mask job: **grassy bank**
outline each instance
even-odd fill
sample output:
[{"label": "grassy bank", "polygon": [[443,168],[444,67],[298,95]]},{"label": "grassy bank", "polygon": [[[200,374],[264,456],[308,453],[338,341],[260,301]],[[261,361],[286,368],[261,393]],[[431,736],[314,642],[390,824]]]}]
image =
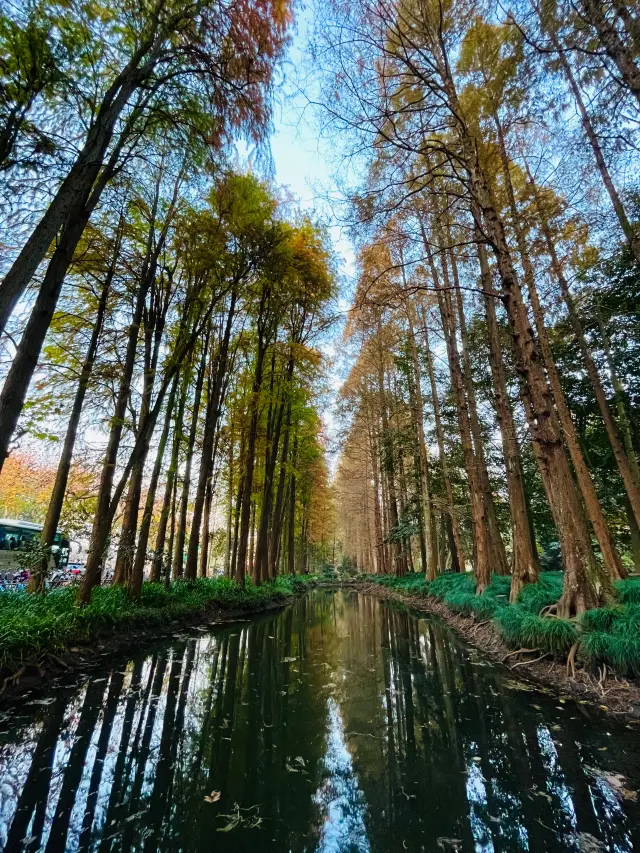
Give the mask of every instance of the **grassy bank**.
[{"label": "grassy bank", "polygon": [[141,602],[133,602],[122,587],[95,588],[90,606],[81,609],[75,605],[76,591],[70,588],[53,591],[43,596],[29,595],[23,592],[4,592],[0,594],[0,671],[6,674],[16,671],[27,662],[35,662],[49,654],[55,654],[73,645],[88,642],[100,635],[134,633],[136,629],[161,628],[176,619],[194,619],[212,609],[257,611],[272,603],[284,602],[307,585],[309,578],[285,576],[256,588],[249,580],[244,588],[229,579],[199,579],[193,583],[175,582],[168,589],[157,583],[143,583]]},{"label": "grassy bank", "polygon": [[490,585],[481,595],[476,595],[474,580],[470,574],[446,574],[427,584],[422,575],[410,575],[400,578],[389,576],[365,576],[367,580],[412,596],[430,596],[442,602],[453,612],[475,617],[479,621],[492,620],[498,628],[506,644],[514,648],[540,649],[542,653],[565,659],[576,642],[578,657],[587,663],[612,667],[621,675],[640,676],[640,579],[635,578],[616,583],[618,602],[617,606],[587,611],[579,622],[539,615],[544,608],[557,602],[562,592],[562,572],[541,573],[539,582],[524,588],[514,606],[508,603],[510,578],[494,576]]}]

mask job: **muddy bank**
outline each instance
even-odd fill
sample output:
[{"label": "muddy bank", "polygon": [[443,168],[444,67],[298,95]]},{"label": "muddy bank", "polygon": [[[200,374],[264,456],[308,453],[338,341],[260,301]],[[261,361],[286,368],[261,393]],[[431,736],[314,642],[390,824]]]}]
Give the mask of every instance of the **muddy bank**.
[{"label": "muddy bank", "polygon": [[605,668],[594,672],[582,667],[576,667],[575,677],[568,673],[566,662],[555,660],[539,651],[514,650],[505,644],[497,627],[492,621],[477,622],[474,618],[451,612],[445,604],[434,598],[408,595],[371,583],[356,581],[345,581],[343,585],[377,597],[405,603],[413,609],[436,615],[453,628],[458,634],[492,660],[505,666],[517,676],[529,680],[544,690],[550,691],[562,697],[572,697],[580,703],[594,706],[603,711],[640,725],[640,684],[636,680],[620,677]]}]

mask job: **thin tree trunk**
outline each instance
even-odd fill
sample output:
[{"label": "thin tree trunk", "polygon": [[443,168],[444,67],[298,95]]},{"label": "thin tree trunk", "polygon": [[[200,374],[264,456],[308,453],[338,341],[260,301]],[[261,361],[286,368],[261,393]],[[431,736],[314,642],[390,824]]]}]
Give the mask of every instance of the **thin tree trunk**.
[{"label": "thin tree trunk", "polygon": [[207,404],[200,466],[192,518],[192,524],[185,568],[185,577],[189,580],[195,580],[198,550],[200,545],[200,532],[207,485],[210,481],[213,463],[213,449],[222,408],[224,380],[228,367],[228,356],[229,344],[235,313],[237,295],[234,289],[232,293],[223,336],[215,364],[215,370]]},{"label": "thin tree trunk", "polygon": [[512,526],[513,558],[510,603],[515,603],[522,588],[529,583],[535,583],[538,578],[539,565],[530,534],[530,527],[523,482],[523,475],[515,424],[509,399],[496,315],[494,298],[491,294],[492,288],[491,275],[484,245],[479,241],[478,250],[488,335],[490,367],[493,381],[494,400],[500,429],[504,456]]},{"label": "thin tree trunk", "polygon": [[[471,361],[469,355],[466,323],[456,261],[453,252],[449,250],[448,255],[452,268],[462,346],[463,366],[463,375],[469,407],[469,420],[476,454],[478,461],[478,474],[480,483],[483,490],[488,524],[493,572],[504,577],[510,573],[504,543],[499,529],[488,471],[473,381]],[[445,259],[443,255],[443,269]]]},{"label": "thin tree trunk", "polygon": [[[424,247],[429,259],[430,268],[437,295],[444,337],[445,338],[452,388],[456,405],[461,442],[470,495],[474,552],[474,572],[478,593],[482,592],[491,582],[491,546],[486,511],[485,493],[478,475],[478,471],[472,436],[468,404],[456,338],[456,328],[450,290],[446,281],[443,289],[424,229],[422,234]],[[446,261],[443,256],[442,263],[443,274],[446,274]]]},{"label": "thin tree trunk", "polygon": [[225,550],[224,565],[224,573],[225,577],[230,577],[231,573],[231,557],[233,513],[233,478],[234,456],[234,445],[233,422],[230,427],[229,446],[228,471],[228,498],[227,521]]},{"label": "thin tree trunk", "polygon": [[415,312],[412,300],[407,300],[405,304],[409,328],[409,332],[414,379],[415,408],[414,419],[418,440],[418,452],[421,493],[422,524],[426,556],[426,562],[424,569],[427,580],[435,579],[438,568],[438,561],[434,519],[432,505],[430,484],[429,461],[424,429],[424,408],[421,384],[421,374],[416,343],[415,330]]},{"label": "thin tree trunk", "polygon": [[[604,47],[608,55],[615,64],[622,79],[640,106],[640,69],[636,63],[638,54],[625,46],[620,37],[615,22],[610,22],[606,15],[606,9],[601,0],[581,0],[581,4],[585,17],[597,32],[601,43]],[[628,15],[624,15],[623,20],[629,17]]]},{"label": "thin tree trunk", "polygon": [[[267,342],[264,337],[264,330],[261,329],[259,333],[253,384],[251,398],[251,413],[247,443],[247,448],[244,478],[244,490],[240,512],[240,529],[236,570],[238,583],[244,584],[250,522],[250,516],[255,460],[256,442],[259,413],[260,395],[262,384],[263,367],[267,346]],[[263,293],[261,309],[263,313],[268,296]]]},{"label": "thin tree trunk", "polygon": [[131,386],[136,355],[139,331],[146,295],[146,287],[140,286],[137,293],[133,316],[128,332],[127,345],[120,384],[103,463],[96,510],[94,518],[84,579],[80,594],[80,602],[88,605],[93,587],[99,584],[103,559],[103,551],[111,524],[110,509],[117,458]]},{"label": "thin tree trunk", "polygon": [[463,547],[458,515],[455,509],[452,484],[444,442],[444,432],[433,363],[433,357],[430,347],[429,336],[426,315],[423,310],[422,317],[422,324],[425,341],[427,367],[429,375],[432,403],[433,408],[439,454],[439,459],[443,477],[447,502],[447,508],[451,523],[452,538],[454,545],[454,551],[452,551],[452,565],[457,564],[462,571],[466,571],[466,560]]},{"label": "thin tree trunk", "polygon": [[295,466],[297,459],[297,451],[298,441],[297,436],[295,437],[292,458],[292,469],[290,483],[289,508],[287,542],[287,571],[289,575],[295,575],[295,528],[296,506],[296,479]]},{"label": "thin tree trunk", "polygon": [[29,583],[29,592],[40,592],[44,590],[44,583],[49,564],[49,551],[54,541],[63,505],[72,460],[76,437],[88,385],[93,369],[103,326],[106,309],[118,257],[120,244],[120,232],[119,230],[113,249],[112,260],[103,283],[92,333],[81,371],[68,424],[62,451],[58,466],[54,485],[40,539],[41,546],[48,551],[39,566],[39,570],[32,573]]},{"label": "thin tree trunk", "polygon": [[[566,56],[565,52],[551,24],[546,31],[557,53],[561,65],[580,114],[583,128],[592,149],[597,167],[623,232],[637,261],[640,263],[640,237],[630,222],[621,199],[618,193],[606,163],[602,149],[583,99],[582,94]],[[544,23],[541,16],[541,24],[544,29]]]},{"label": "thin tree trunk", "polygon": [[[142,578],[147,557],[147,549],[155,502],[156,493],[169,434],[179,379],[180,374],[176,373],[167,402],[163,427],[159,441],[158,448],[144,507],[132,573],[134,578]],[[150,580],[158,582],[160,578],[160,565],[153,559]]]},{"label": "thin tree trunk", "polygon": [[171,457],[167,475],[164,497],[158,525],[151,571],[151,578],[159,581],[166,566],[170,566],[172,553],[172,547],[165,553],[166,533],[177,476],[180,444],[190,376],[190,369],[184,370],[176,414],[174,421]]},{"label": "thin tree trunk", "polygon": [[184,546],[185,544],[192,462],[195,445],[202,392],[205,378],[209,341],[209,331],[208,329],[203,345],[201,359],[196,378],[190,430],[187,442],[185,465],[180,504],[180,511],[174,546],[172,566],[172,576],[174,580],[183,576]]},{"label": "thin tree trunk", "polygon": [[622,445],[595,362],[585,336],[568,283],[558,257],[547,219],[542,208],[535,184],[527,163],[524,163],[536,202],[542,232],[551,261],[551,268],[558,282],[563,299],[567,307],[570,321],[577,341],[579,345],[601,414],[618,468],[637,523],[640,525],[640,474],[634,449],[629,440],[628,422],[623,406],[622,420],[626,451]]}]

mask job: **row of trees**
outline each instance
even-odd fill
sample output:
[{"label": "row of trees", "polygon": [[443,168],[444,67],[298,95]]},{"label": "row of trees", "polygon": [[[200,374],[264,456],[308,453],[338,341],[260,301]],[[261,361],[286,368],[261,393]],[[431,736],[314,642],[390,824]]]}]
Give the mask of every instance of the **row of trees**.
[{"label": "row of trees", "polygon": [[60,456],[29,589],[43,590],[50,552],[74,465],[93,472],[87,565],[79,600],[88,604],[93,588],[101,582],[111,544],[115,549],[114,580],[139,598],[146,565],[152,579],[206,576],[212,553],[222,552],[225,572],[242,583],[248,570],[258,583],[284,570],[306,569],[313,547],[328,534],[315,502],[330,498],[314,387],[323,369],[316,343],[327,324],[334,272],[325,234],[310,221],[287,211],[268,187],[227,167],[229,145],[241,132],[260,146],[270,126],[270,88],[291,17],[287,3],[164,2],[72,4],[62,12],[45,1],[3,11],[0,29],[3,55],[0,110],[4,222],[15,245],[7,245],[0,294],[0,325],[6,331],[7,369],[0,397],[0,467],[21,438],[59,438]]},{"label": "row of trees", "polygon": [[367,160],[366,180],[350,193],[361,238],[358,285],[347,334],[360,345],[360,355],[342,392],[350,411],[340,477],[341,503],[356,510],[344,529],[348,551],[362,566],[401,573],[419,558],[427,575],[472,563],[480,592],[494,573],[512,573],[512,600],[539,572],[538,544],[557,537],[564,566],[564,591],[556,611],[565,617],[615,600],[613,581],[627,574],[621,554],[634,544],[636,565],[640,501],[636,399],[633,390],[637,333],[634,308],[640,263],[633,185],[618,186],[637,149],[638,109],[637,17],[625,4],[590,2],[564,4],[528,2],[500,19],[496,10],[477,3],[453,4],[364,1],[331,5],[335,23],[318,34],[316,54],[324,63],[327,103],[333,130],[341,129],[352,163]]}]

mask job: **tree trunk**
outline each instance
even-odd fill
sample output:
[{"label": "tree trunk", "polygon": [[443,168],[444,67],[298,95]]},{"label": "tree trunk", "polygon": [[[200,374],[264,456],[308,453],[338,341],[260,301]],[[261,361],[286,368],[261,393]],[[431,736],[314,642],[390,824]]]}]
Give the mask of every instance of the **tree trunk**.
[{"label": "tree trunk", "polygon": [[[134,578],[142,578],[147,557],[147,549],[155,502],[156,493],[169,434],[179,379],[179,374],[176,372],[167,403],[163,427],[159,442],[153,470],[147,493],[138,539],[132,573]],[[154,558],[150,576],[150,580],[157,582],[160,578],[160,565],[156,566],[156,562]]]},{"label": "tree trunk", "polygon": [[44,592],[44,583],[49,564],[49,551],[54,541],[64,500],[77,432],[87,389],[94,365],[104,321],[107,304],[120,247],[120,231],[118,233],[113,251],[112,260],[103,283],[92,333],[79,378],[54,485],[40,539],[41,546],[47,549],[47,553],[39,566],[39,570],[32,573],[29,583],[29,592]]},{"label": "tree trunk", "polygon": [[604,47],[608,55],[615,64],[622,79],[640,106],[640,70],[636,64],[637,52],[628,49],[621,40],[615,22],[611,22],[607,19],[605,5],[599,0],[581,0],[581,4],[585,17],[597,32],[601,43]]},{"label": "tree trunk", "polygon": [[451,551],[452,559],[452,565],[458,565],[462,571],[466,571],[466,564],[458,516],[454,504],[453,490],[444,442],[444,432],[433,363],[433,358],[430,346],[426,315],[423,310],[422,317],[422,325],[425,341],[426,357],[430,383],[432,403],[435,422],[440,464],[442,472],[447,502],[447,508],[451,524],[452,541],[455,548]]},{"label": "tree trunk", "polygon": [[[260,397],[262,382],[264,360],[268,343],[261,328],[259,333],[250,408],[250,421],[247,442],[246,464],[244,470],[244,490],[240,512],[240,529],[236,570],[238,583],[244,584],[250,522],[250,516],[253,482]],[[263,295],[263,305],[267,297]]]},{"label": "tree trunk", "polygon": [[[611,414],[606,394],[590,349],[585,336],[568,283],[558,257],[548,223],[541,206],[539,196],[527,163],[525,163],[530,185],[534,194],[539,215],[541,228],[551,261],[551,268],[559,285],[577,341],[579,345],[601,414],[618,468],[637,523],[640,525],[640,475],[632,443],[626,442],[626,452],[622,445],[616,424]],[[626,413],[623,408],[624,421],[626,421]]]},{"label": "tree trunk", "polygon": [[[119,156],[134,126],[133,116],[144,107],[144,102],[135,107],[121,131],[108,163],[109,174],[105,177],[103,166],[106,153],[113,138],[115,125],[134,91],[152,71],[160,56],[152,53],[153,39],[141,44],[133,57],[108,88],[96,113],[95,121],[89,129],[85,142],[68,174],[56,192],[49,206],[33,231],[0,285],[0,334],[4,331],[9,317],[60,230],[67,228],[69,223],[78,221],[90,196],[94,198],[94,207],[116,168]],[[150,86],[149,97],[154,92]]]},{"label": "tree trunk", "polygon": [[171,457],[166,480],[164,497],[158,525],[151,571],[151,579],[159,581],[163,575],[163,568],[170,574],[169,568],[173,551],[171,546],[165,555],[166,532],[176,483],[182,427],[189,385],[190,371],[188,368],[184,370],[176,414],[174,421]]},{"label": "tree trunk", "polygon": [[505,142],[500,122],[496,117],[496,125],[498,133],[503,174],[511,211],[513,229],[515,233],[533,313],[538,340],[549,380],[561,429],[575,470],[580,490],[607,569],[613,580],[627,575],[615,548],[609,527],[603,514],[590,473],[585,462],[573,421],[566,400],[549,341],[544,319],[544,311],[538,297],[533,269],[528,252],[524,233],[521,227],[510,172]]},{"label": "tree trunk", "polygon": [[209,341],[209,328],[203,345],[201,358],[196,378],[190,430],[187,442],[185,465],[182,487],[179,518],[175,538],[172,565],[172,578],[175,580],[183,576],[184,545],[185,545],[192,461],[195,445],[202,392],[205,378]]},{"label": "tree trunk", "polygon": [[[585,105],[582,94],[566,56],[565,51],[553,29],[553,23],[546,30],[557,53],[561,65],[580,114],[583,128],[593,152],[596,164],[623,232],[637,261],[640,263],[640,237],[630,222],[621,199],[618,193],[606,163],[603,152],[594,127]],[[544,30],[544,22],[540,16],[541,24]]]},{"label": "tree trunk", "polygon": [[[499,529],[488,471],[473,381],[471,361],[469,356],[466,323],[457,267],[454,254],[451,250],[448,254],[452,268],[462,346],[463,364],[463,375],[469,407],[469,420],[476,454],[478,461],[478,478],[484,494],[486,516],[488,521],[492,568],[495,573],[501,576],[506,576],[510,574],[504,543]],[[445,258],[443,254],[443,269],[445,269]],[[445,287],[448,280],[445,275]]]},{"label": "tree trunk", "polygon": [[268,576],[273,579],[277,573],[277,566],[284,520],[286,483],[287,479],[287,468],[291,428],[291,398],[287,405],[287,416],[280,462],[280,470],[273,515],[273,521],[269,545],[269,563]]},{"label": "tree trunk", "polygon": [[226,538],[224,564],[224,573],[225,577],[231,577],[231,570],[232,530],[233,520],[233,477],[234,455],[234,444],[233,425],[231,423],[229,441],[228,476],[228,502],[227,517]]},{"label": "tree trunk", "polygon": [[111,525],[110,508],[118,452],[123,429],[135,362],[139,332],[146,295],[146,287],[140,286],[137,292],[133,315],[128,332],[127,345],[120,384],[103,463],[96,510],[93,523],[83,584],[80,590],[79,599],[82,604],[89,604],[92,588],[100,583],[104,549]]},{"label": "tree trunk", "polygon": [[[568,616],[613,600],[613,591],[608,573],[599,566],[594,556],[580,501],[557,425],[553,405],[538,348],[530,325],[519,282],[505,235],[504,225],[495,208],[489,187],[479,161],[477,147],[464,125],[459,122],[458,132],[468,171],[477,225],[489,238],[495,256],[502,285],[502,300],[507,312],[515,351],[517,371],[521,379],[522,396],[535,453],[550,501],[565,565],[564,590],[556,609],[559,615]],[[455,115],[462,115],[452,79],[447,71],[444,89]]]},{"label": "tree trunk", "polygon": [[287,571],[289,575],[295,575],[295,527],[296,505],[296,479],[295,466],[297,459],[297,447],[298,441],[296,436],[294,443],[292,458],[292,469],[290,483],[289,508],[287,542]]},{"label": "tree trunk", "polygon": [[421,494],[422,524],[426,557],[424,568],[425,576],[428,581],[435,579],[438,569],[438,560],[430,486],[429,460],[424,430],[424,409],[421,384],[421,374],[416,343],[415,330],[415,312],[412,300],[406,300],[405,305],[408,322],[415,391],[415,405],[414,420],[418,441],[418,454]]},{"label": "tree trunk", "polygon": [[185,568],[185,577],[189,580],[195,580],[202,516],[207,486],[211,478],[213,462],[213,449],[218,427],[223,399],[224,378],[228,368],[228,349],[235,312],[237,295],[234,289],[231,295],[231,299],[222,340],[215,364],[215,372],[207,403],[200,467],[192,517],[192,523]]},{"label": "tree trunk", "polygon": [[510,603],[515,603],[521,590],[527,584],[538,581],[539,565],[530,534],[530,529],[516,429],[508,394],[506,378],[500,343],[494,298],[491,294],[492,282],[484,245],[479,241],[478,250],[488,335],[490,366],[493,380],[494,402],[500,428],[505,465],[512,527],[513,557]]},{"label": "tree trunk", "polygon": [[[423,229],[423,244],[428,257],[434,285],[436,289],[447,353],[452,388],[456,405],[460,435],[470,496],[472,525],[474,548],[474,574],[479,594],[489,585],[491,580],[490,545],[485,496],[478,474],[478,465],[474,451],[471,429],[468,402],[465,390],[456,337],[456,328],[450,290],[446,281],[444,289],[441,284],[426,235]],[[442,263],[443,274],[446,270],[446,261],[443,256]]]},{"label": "tree trunk", "polygon": [[119,545],[114,572],[114,583],[126,583],[130,594],[135,600],[140,598],[143,576],[142,567],[138,574],[133,574],[136,536],[144,470],[153,433],[146,428],[151,414],[151,401],[155,380],[165,318],[163,311],[158,314],[147,310],[145,324],[145,352],[142,396],[138,424],[138,438],[146,434],[143,447],[132,467],[127,496],[122,519]]},{"label": "tree trunk", "polygon": [[[382,466],[386,476],[388,495],[389,523],[388,533],[397,532],[399,519],[395,479],[395,469],[393,447],[393,440],[389,425],[387,406],[385,391],[384,370],[380,320],[378,320],[378,357],[377,361],[378,377],[378,392],[383,439],[379,443],[379,450]],[[403,576],[406,572],[403,556],[402,544],[396,536],[391,546],[394,555],[393,560],[393,573],[397,576]]]}]

